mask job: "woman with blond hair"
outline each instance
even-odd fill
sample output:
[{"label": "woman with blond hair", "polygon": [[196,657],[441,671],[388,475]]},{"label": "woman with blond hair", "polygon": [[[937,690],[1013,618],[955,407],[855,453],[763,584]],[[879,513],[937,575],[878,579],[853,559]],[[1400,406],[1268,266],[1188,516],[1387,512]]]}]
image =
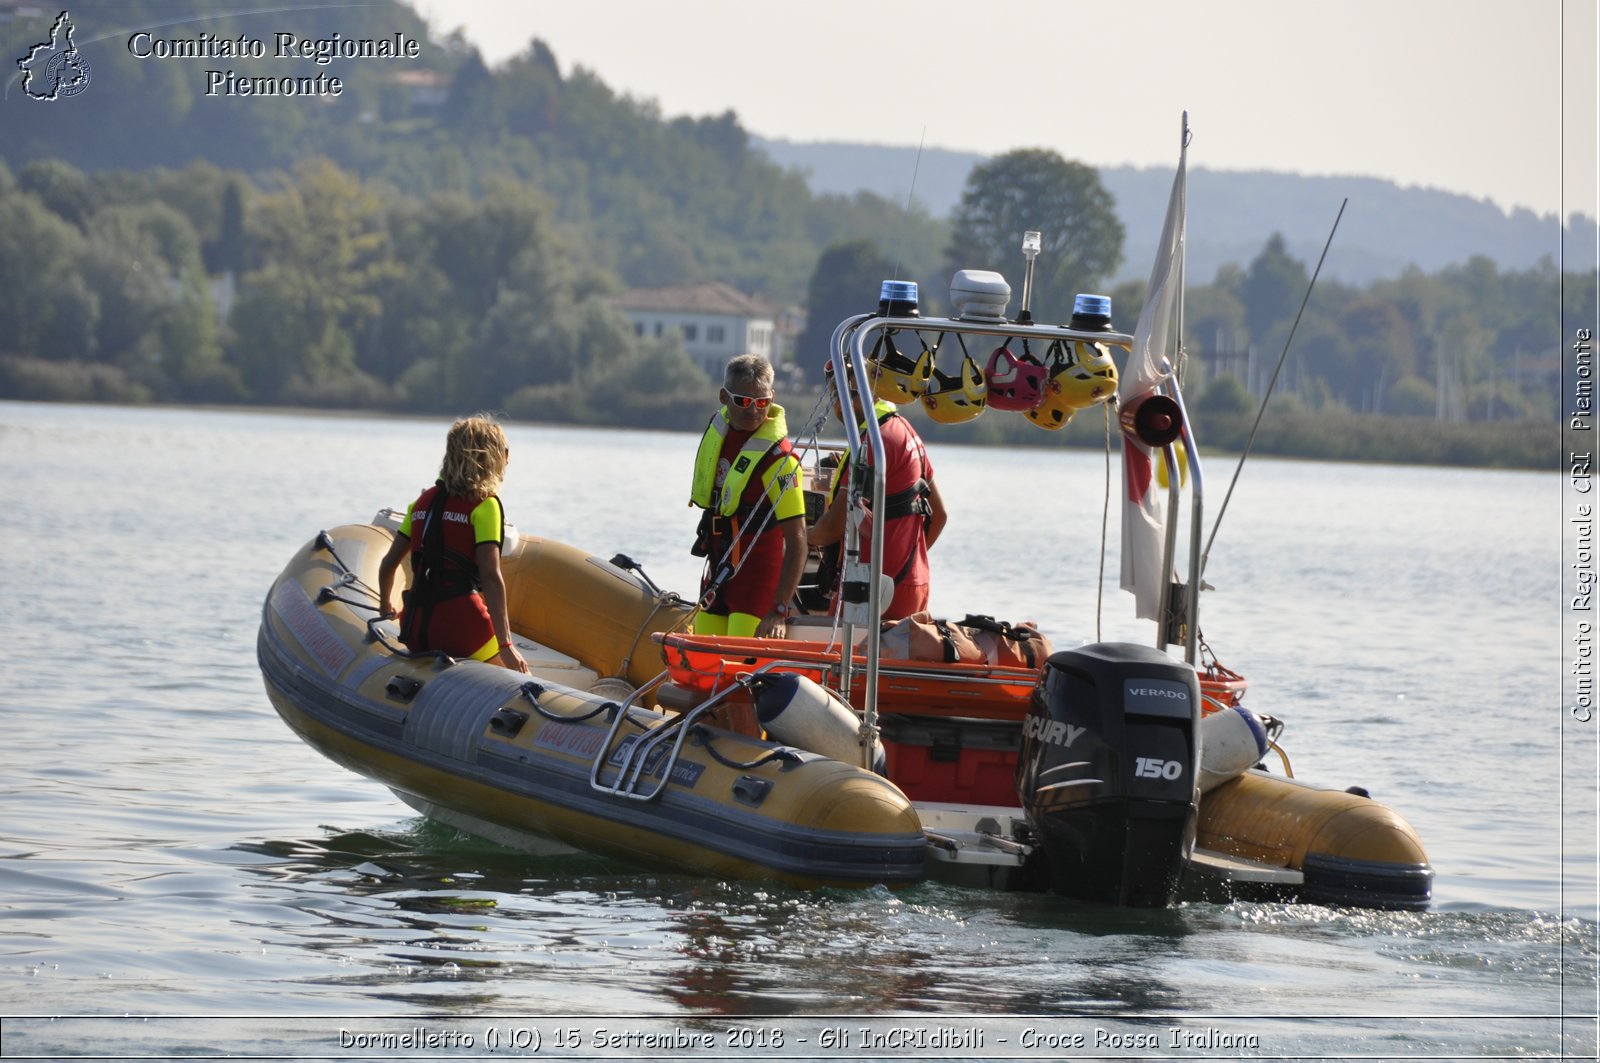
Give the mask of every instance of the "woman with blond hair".
[{"label": "woman with blond hair", "polygon": [[524,673],[529,668],[511,641],[505,585],[500,566],[505,524],[498,493],[509,459],[509,449],[503,429],[492,418],[481,415],[458,420],[450,428],[438,481],[411,504],[392,545],[380,564],[379,601],[384,617],[395,617],[392,598],[396,569],[409,553],[413,575],[399,615],[402,641],[412,652],[441,651],[452,656],[495,662]]}]

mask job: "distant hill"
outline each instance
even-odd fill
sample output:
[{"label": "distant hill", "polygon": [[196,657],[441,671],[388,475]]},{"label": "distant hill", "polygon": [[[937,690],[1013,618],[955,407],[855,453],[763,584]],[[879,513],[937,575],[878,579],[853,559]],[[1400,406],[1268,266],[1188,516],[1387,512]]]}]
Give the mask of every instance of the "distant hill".
[{"label": "distant hill", "polygon": [[[1209,284],[1219,267],[1232,262],[1246,266],[1275,231],[1283,234],[1293,255],[1314,265],[1344,197],[1350,200],[1324,270],[1324,276],[1359,286],[1399,274],[1410,264],[1430,273],[1480,254],[1494,260],[1503,271],[1529,269],[1546,256],[1560,264],[1562,229],[1559,219],[1519,209],[1508,214],[1489,201],[1437,190],[1404,187],[1377,178],[1313,177],[1263,171],[1220,171],[1191,166],[1188,261],[1191,283]],[[754,141],[779,165],[804,172],[814,193],[847,194],[865,189],[903,206],[911,196],[935,217],[947,217],[959,200],[968,172],[985,156],[945,150],[909,148],[837,143],[804,143],[758,139]],[[1127,233],[1122,266],[1115,281],[1145,278],[1158,240],[1172,179],[1171,168],[1101,168],[1101,179],[1115,199]],[[1568,246],[1586,249],[1584,265],[1592,266],[1596,221],[1578,214],[1567,230]]]}]

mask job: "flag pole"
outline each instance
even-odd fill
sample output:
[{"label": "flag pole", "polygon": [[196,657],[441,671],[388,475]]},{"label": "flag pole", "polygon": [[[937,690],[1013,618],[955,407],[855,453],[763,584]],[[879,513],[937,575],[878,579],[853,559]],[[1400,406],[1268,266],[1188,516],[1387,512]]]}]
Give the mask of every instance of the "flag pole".
[{"label": "flag pole", "polygon": [[[1176,555],[1173,524],[1182,477],[1174,446],[1182,431],[1173,352],[1181,350],[1181,334],[1175,344],[1170,335],[1182,292],[1186,235],[1186,150],[1190,136],[1188,116],[1184,111],[1180,139],[1180,155],[1149,283],[1127,365],[1118,383],[1117,397],[1123,432],[1123,507],[1121,587],[1135,597],[1135,615],[1157,621],[1156,647],[1166,648],[1168,632],[1174,627],[1166,613],[1173,599],[1171,580]],[[1156,488],[1156,472],[1162,467],[1171,473],[1166,506]]]},{"label": "flag pole", "polygon": [[[1177,541],[1177,516],[1180,508],[1183,473],[1173,443],[1162,447],[1160,458],[1168,470],[1168,508],[1163,545],[1157,627],[1156,648],[1164,651],[1168,644],[1169,619],[1171,612]],[[1171,397],[1183,408],[1179,371],[1182,365],[1184,311],[1186,287],[1186,236],[1178,240],[1178,257],[1175,276],[1176,298],[1173,307],[1173,327],[1170,353],[1163,351],[1164,367]],[[1186,625],[1185,640],[1185,658],[1192,664],[1196,653],[1196,643],[1198,584],[1194,584],[1185,604]],[[1186,409],[1181,420],[1188,463],[1195,478],[1191,498],[1197,520],[1200,506],[1197,450],[1190,432]],[[1187,111],[1183,111],[1180,138],[1180,157],[1185,159],[1191,136]],[[1185,215],[1182,225],[1186,231],[1186,170],[1185,166]],[[1191,531],[1191,538],[1197,542],[1198,531]]]}]

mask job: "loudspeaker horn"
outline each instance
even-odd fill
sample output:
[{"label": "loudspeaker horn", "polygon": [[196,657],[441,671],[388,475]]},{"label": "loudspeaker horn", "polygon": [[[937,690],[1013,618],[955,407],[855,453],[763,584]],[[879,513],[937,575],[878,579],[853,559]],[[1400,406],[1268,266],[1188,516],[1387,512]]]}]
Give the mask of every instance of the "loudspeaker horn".
[{"label": "loudspeaker horn", "polygon": [[1163,448],[1180,438],[1183,428],[1181,407],[1172,397],[1151,393],[1123,405],[1120,412],[1122,430],[1152,449]]}]

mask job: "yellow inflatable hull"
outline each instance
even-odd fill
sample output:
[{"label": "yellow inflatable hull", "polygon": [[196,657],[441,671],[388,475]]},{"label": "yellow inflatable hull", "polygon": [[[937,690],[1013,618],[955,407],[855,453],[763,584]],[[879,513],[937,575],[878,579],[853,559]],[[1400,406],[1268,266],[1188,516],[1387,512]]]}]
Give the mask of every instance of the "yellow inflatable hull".
[{"label": "yellow inflatable hull", "polygon": [[[1429,906],[1433,873],[1420,837],[1398,813],[1362,794],[1326,789],[1252,769],[1209,792],[1200,800],[1197,845],[1206,850],[1267,867],[1283,868],[1299,873],[1299,884],[1260,891],[1264,896],[1286,896],[1308,902],[1417,910]],[[1236,882],[1230,892],[1249,894]]]},{"label": "yellow inflatable hull", "polygon": [[[527,646],[532,678],[488,664],[404,652],[392,623],[376,620],[377,567],[393,539],[394,520],[327,531],[298,551],[272,586],[263,609],[257,650],[269,697],[279,714],[308,744],[344,767],[381,782],[420,812],[483,837],[536,852],[582,849],[653,867],[727,878],[776,880],[803,887],[911,883],[930,876],[966,884],[1038,889],[1039,840],[1014,799],[995,806],[947,796],[913,802],[891,781],[851,764],[713,726],[707,716],[665,711],[648,702],[678,643],[704,641],[671,635],[666,658],[656,636],[682,630],[689,618],[688,603],[597,557],[553,540],[515,535],[503,556],[511,626]],[[1387,908],[1425,909],[1431,897],[1432,871],[1418,836],[1396,813],[1361,794],[1319,788],[1254,769],[1209,790],[1199,800],[1195,845],[1183,873],[1184,894],[1208,898],[1256,897]],[[932,702],[895,703],[894,712],[950,731],[1022,728],[1030,687],[1024,683],[983,700],[963,699],[960,720]],[[918,760],[909,746],[889,758],[889,774],[917,794],[916,768],[953,774],[1014,755],[986,740]],[[728,671],[712,667],[713,640],[700,667],[720,675],[752,670],[758,661],[743,645],[727,647]],[[803,642],[761,643],[774,658],[802,657]]]},{"label": "yellow inflatable hull", "polygon": [[923,877],[924,832],[908,799],[888,781],[863,769],[637,706],[579,688],[608,677],[636,686],[660,671],[660,653],[649,635],[682,622],[688,609],[673,597],[655,595],[622,570],[559,543],[523,537],[508,550],[504,565],[513,630],[577,661],[532,659],[533,679],[492,665],[407,653],[393,638],[393,623],[374,621],[377,568],[393,532],[369,525],[335,528],[301,549],[274,583],[264,606],[257,650],[270,700],[291,729],[334,762],[383,783],[417,808],[483,835],[534,850],[562,844],[669,870],[723,877],[773,879],[804,887],[907,883]]}]

